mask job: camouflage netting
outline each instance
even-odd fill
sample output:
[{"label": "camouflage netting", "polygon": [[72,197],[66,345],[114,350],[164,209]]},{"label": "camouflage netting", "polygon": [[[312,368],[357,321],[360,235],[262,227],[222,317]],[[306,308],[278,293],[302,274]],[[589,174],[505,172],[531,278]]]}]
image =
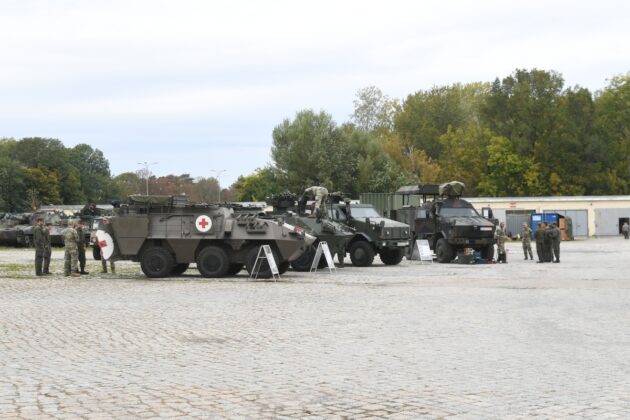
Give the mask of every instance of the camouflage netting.
[{"label": "camouflage netting", "polygon": [[156,205],[167,206],[172,203],[172,196],[168,195],[130,195],[128,198],[128,204],[133,205]]},{"label": "camouflage netting", "polygon": [[441,196],[454,197],[460,197],[463,193],[465,186],[462,182],[456,181],[452,181],[439,185],[439,193]]}]

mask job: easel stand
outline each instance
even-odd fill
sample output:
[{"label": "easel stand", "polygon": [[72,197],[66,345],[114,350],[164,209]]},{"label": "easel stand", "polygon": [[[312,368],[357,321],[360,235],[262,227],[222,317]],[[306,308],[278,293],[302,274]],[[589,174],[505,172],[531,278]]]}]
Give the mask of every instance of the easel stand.
[{"label": "easel stand", "polygon": [[433,264],[433,256],[428,240],[423,240],[417,239],[412,246],[412,250],[411,254],[412,260],[414,255],[414,249],[417,249],[419,258],[420,264],[424,264],[425,261],[429,262],[429,264]]},{"label": "easel stand", "polygon": [[269,245],[262,245],[259,250],[254,266],[250,275],[250,280],[255,275],[254,279],[257,279],[261,267],[264,259],[266,260],[271,270],[272,276],[275,282],[280,279],[280,274],[275,261],[273,254]]},{"label": "easel stand", "polygon": [[329,273],[337,273],[336,267],[329,249],[327,242],[323,241],[319,243],[310,269],[310,273],[313,273],[317,271],[320,259],[323,253],[325,257],[329,271]]}]

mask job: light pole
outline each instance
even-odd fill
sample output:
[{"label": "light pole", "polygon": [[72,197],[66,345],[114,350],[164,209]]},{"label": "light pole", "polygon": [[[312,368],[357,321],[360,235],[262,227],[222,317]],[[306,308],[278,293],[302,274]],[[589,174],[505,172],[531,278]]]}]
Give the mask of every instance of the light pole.
[{"label": "light pole", "polygon": [[144,161],[146,162],[139,162],[138,165],[143,165],[146,178],[146,194],[148,197],[149,193],[149,166],[157,164],[159,162],[151,162],[151,163]]},{"label": "light pole", "polygon": [[226,172],[226,170],[210,170],[210,172],[215,173],[218,185],[218,202],[221,202],[221,194],[220,177],[222,173]]}]

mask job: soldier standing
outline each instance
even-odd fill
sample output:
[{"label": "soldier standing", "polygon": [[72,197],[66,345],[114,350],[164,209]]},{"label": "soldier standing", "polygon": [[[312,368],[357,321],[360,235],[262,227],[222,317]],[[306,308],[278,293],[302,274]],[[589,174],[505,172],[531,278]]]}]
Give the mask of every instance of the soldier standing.
[{"label": "soldier standing", "polygon": [[42,218],[37,218],[36,223],[34,230],[34,234],[33,239],[35,247],[35,271],[37,276],[42,276],[43,274],[42,266],[44,257],[45,249],[44,227]]},{"label": "soldier standing", "polygon": [[498,256],[497,261],[500,263],[507,263],[506,256],[505,244],[506,238],[505,226],[504,222],[501,222],[498,229],[496,229],[495,233],[495,237],[497,245]]},{"label": "soldier standing", "polygon": [[544,239],[543,244],[544,261],[547,262],[552,262],[553,258],[552,253],[552,244],[551,229],[551,225],[547,223],[546,224]]},{"label": "soldier standing", "polygon": [[545,223],[540,221],[534,235],[536,243],[537,253],[538,259],[538,263],[545,263],[544,253],[544,249],[545,227]]},{"label": "soldier standing", "polygon": [[64,243],[65,247],[64,262],[64,275],[67,276],[79,277],[80,275],[78,271],[78,245],[79,238],[77,232],[74,228],[74,222],[64,231]]},{"label": "soldier standing", "polygon": [[52,223],[46,223],[46,227],[43,231],[44,237],[44,243],[43,266],[43,275],[50,275],[49,267],[50,265],[52,249],[51,248],[51,237]]},{"label": "soldier standing", "polygon": [[622,227],[622,230],[621,228],[624,238],[625,239],[629,239],[630,231],[630,227],[628,223],[629,222],[625,222]]},{"label": "soldier standing", "polygon": [[90,273],[85,271],[86,262],[85,245],[85,239],[84,226],[82,221],[79,221],[76,225],[76,230],[78,237],[77,245],[79,268],[80,266],[80,274],[88,274]]},{"label": "soldier standing", "polygon": [[529,259],[533,260],[533,255],[531,245],[531,237],[532,231],[530,227],[529,227],[527,223],[523,223],[523,227],[520,234],[521,234],[522,243],[524,255],[524,259],[527,260],[529,255]]},{"label": "soldier standing", "polygon": [[560,258],[560,248],[561,234],[560,230],[555,223],[552,223],[548,232],[551,242],[551,246],[553,253],[552,259],[555,264],[560,262],[559,256]]},{"label": "soldier standing", "polygon": [[312,197],[315,201],[315,212],[314,216],[321,217],[321,213],[324,201],[328,195],[328,191],[325,187],[317,186],[313,186],[304,190],[303,196],[308,197]]}]

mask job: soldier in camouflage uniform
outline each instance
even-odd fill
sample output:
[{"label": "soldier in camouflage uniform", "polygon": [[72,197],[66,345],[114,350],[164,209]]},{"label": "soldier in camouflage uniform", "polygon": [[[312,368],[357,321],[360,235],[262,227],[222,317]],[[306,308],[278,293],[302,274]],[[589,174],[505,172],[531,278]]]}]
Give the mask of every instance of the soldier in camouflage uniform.
[{"label": "soldier in camouflage uniform", "polygon": [[560,258],[560,248],[561,234],[560,230],[555,223],[552,223],[548,231],[548,235],[551,241],[551,249],[553,253],[552,257],[553,263],[559,263],[560,261],[559,256]]},{"label": "soldier in camouflage uniform", "polygon": [[495,237],[497,245],[498,256],[497,261],[500,263],[507,263],[506,256],[505,243],[507,235],[506,235],[504,222],[501,222],[498,229],[496,229],[495,233]]},{"label": "soldier in camouflage uniform", "polygon": [[78,277],[81,275],[78,271],[78,242],[79,240],[77,232],[74,228],[74,223],[68,226],[64,233],[65,254],[64,255],[64,276],[74,276]]},{"label": "soldier in camouflage uniform", "polygon": [[622,226],[621,230],[624,237],[624,239],[629,239],[630,233],[630,225],[626,221]]},{"label": "soldier in camouflage uniform", "polygon": [[551,225],[546,223],[545,226],[545,233],[543,243],[543,254],[545,262],[553,262],[552,245],[552,236],[551,229],[552,231]]},{"label": "soldier in camouflage uniform", "polygon": [[312,187],[305,189],[303,195],[305,197],[312,197],[315,201],[315,212],[313,216],[321,217],[322,208],[324,204],[324,201],[328,195],[328,191],[325,187],[317,186],[312,186]]},{"label": "soldier in camouflage uniform", "polygon": [[86,262],[85,245],[85,235],[83,222],[79,221],[76,225],[76,229],[78,237],[77,245],[79,268],[80,266],[80,274],[88,274],[90,273],[85,271]]},{"label": "soldier in camouflage uniform", "polygon": [[528,223],[523,223],[523,227],[520,234],[521,234],[522,243],[524,255],[524,259],[527,260],[529,255],[529,259],[533,260],[533,255],[531,245],[531,236],[532,232],[531,228],[526,224]]},{"label": "soldier in camouflage uniform", "polygon": [[46,223],[45,229],[43,230],[44,236],[44,244],[43,267],[43,275],[49,275],[51,274],[49,270],[50,263],[52,250],[51,245],[51,238],[50,234],[52,229],[52,223]]},{"label": "soldier in camouflage uniform", "polygon": [[545,228],[546,226],[544,222],[540,222],[535,232],[536,247],[537,249],[538,263],[545,263],[544,252],[544,248]]},{"label": "soldier in camouflage uniform", "polygon": [[44,257],[45,249],[44,227],[42,218],[38,218],[34,230],[34,234],[33,239],[35,247],[35,271],[37,276],[42,276],[43,274],[42,266]]}]

